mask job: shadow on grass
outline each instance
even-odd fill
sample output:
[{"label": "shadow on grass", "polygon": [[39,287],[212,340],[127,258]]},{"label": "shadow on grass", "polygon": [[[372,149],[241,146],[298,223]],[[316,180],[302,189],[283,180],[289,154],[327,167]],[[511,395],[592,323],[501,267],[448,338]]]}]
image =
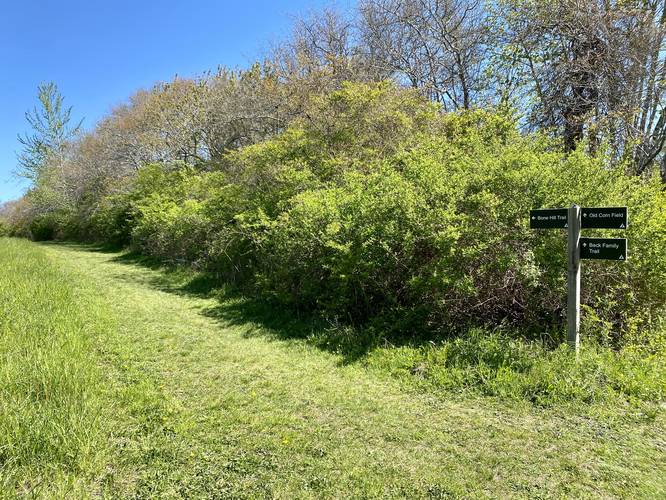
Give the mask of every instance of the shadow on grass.
[{"label": "shadow on grass", "polygon": [[249,328],[244,335],[248,337],[259,335],[283,341],[303,341],[320,349],[340,355],[342,364],[351,364],[365,357],[378,343],[369,335],[369,331],[359,327],[341,325],[334,321],[328,321],[320,316],[310,313],[287,308],[282,305],[262,299],[251,298],[234,292],[227,292],[220,300],[218,305],[204,309],[203,314],[226,325],[242,326],[247,327],[249,323],[257,325],[257,328]]},{"label": "shadow on grass", "polygon": [[49,241],[44,241],[36,242],[37,244],[45,246],[53,246],[64,247],[76,250],[80,250],[111,254],[112,253],[117,253],[125,251],[127,249],[121,245],[110,244],[106,243],[84,243],[69,241],[51,240]]},{"label": "shadow on grass", "polygon": [[137,273],[131,272],[116,274],[116,278],[145,285],[163,292],[185,296],[214,300],[214,305],[201,309],[200,313],[224,326],[243,327],[245,337],[261,336],[281,341],[303,341],[318,348],[341,355],[343,364],[350,364],[364,357],[377,343],[368,330],[339,324],[307,311],[289,308],[263,297],[255,298],[245,291],[231,285],[214,273],[197,271],[184,263],[168,262],[115,246],[62,242],[54,243],[45,244],[63,246],[76,250],[108,254],[117,254],[108,261],[143,270],[155,271],[151,273]]}]

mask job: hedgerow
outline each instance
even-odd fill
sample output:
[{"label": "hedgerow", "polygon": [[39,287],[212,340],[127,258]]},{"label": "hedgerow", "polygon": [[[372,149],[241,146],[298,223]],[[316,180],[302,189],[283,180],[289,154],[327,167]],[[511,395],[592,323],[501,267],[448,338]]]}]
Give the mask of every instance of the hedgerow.
[{"label": "hedgerow", "polygon": [[[409,106],[413,113],[406,115],[401,107],[403,96],[389,87],[379,88],[372,99],[364,87],[350,86],[332,95],[329,104],[336,112],[320,112],[324,116],[336,116],[324,126],[307,122],[297,125],[286,135],[238,153],[249,191],[258,190],[262,194],[251,211],[240,214],[241,224],[254,247],[256,283],[263,291],[286,303],[323,310],[329,315],[360,320],[385,314],[394,325],[397,318],[415,318],[415,325],[397,321],[401,328],[424,328],[449,333],[477,325],[510,324],[529,332],[562,325],[565,303],[565,232],[529,230],[529,208],[569,206],[573,201],[584,206],[629,205],[632,222],[627,233],[632,255],[627,263],[585,262],[583,303],[589,306],[584,325],[585,331],[607,343],[644,342],[640,335],[658,328],[666,302],[666,198],[658,180],[626,176],[620,168],[610,169],[603,154],[592,158],[580,150],[567,156],[552,142],[539,135],[520,135],[510,117],[481,111],[445,115],[429,114],[427,104]],[[406,123],[402,135],[388,125],[391,134],[377,133],[362,141],[368,123],[358,117],[359,102],[380,123]]]},{"label": "hedgerow", "polygon": [[[566,299],[566,235],[563,230],[537,231],[529,229],[529,209],[547,207],[628,205],[629,209],[629,259],[624,263],[584,261],[582,298],[584,333],[607,345],[649,344],[663,328],[666,305],[666,194],[658,179],[625,175],[621,166],[612,167],[603,151],[589,156],[582,147],[570,154],[544,135],[520,133],[515,120],[504,112],[476,111],[443,114],[416,93],[385,84],[348,84],[327,96],[314,98],[304,116],[272,139],[232,152],[214,165],[193,166],[157,164],[143,167],[135,178],[99,202],[90,220],[91,233],[104,240],[130,244],[143,252],[165,259],[190,262],[216,271],[282,303],[356,323],[378,321],[402,335],[457,333],[474,326],[507,325],[525,335],[551,333],[561,341]],[[602,231],[589,231],[588,236],[606,234]]]}]

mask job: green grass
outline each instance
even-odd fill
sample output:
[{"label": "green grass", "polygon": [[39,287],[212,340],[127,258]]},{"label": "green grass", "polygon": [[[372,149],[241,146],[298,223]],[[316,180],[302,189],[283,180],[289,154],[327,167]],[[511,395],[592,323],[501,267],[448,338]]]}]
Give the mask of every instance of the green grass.
[{"label": "green grass", "polygon": [[[2,409],[0,478],[7,493],[27,492],[38,483],[37,496],[81,496],[189,498],[472,497],[659,497],[666,489],[666,425],[659,407],[660,365],[633,363],[630,367],[648,366],[646,374],[639,374],[656,392],[644,393],[598,378],[592,398],[573,396],[574,405],[559,400],[562,389],[538,403],[515,391],[481,390],[503,375],[521,381],[519,366],[530,376],[515,387],[532,387],[525,380],[539,381],[539,366],[562,364],[560,374],[574,368],[568,356],[555,352],[549,364],[531,347],[514,346],[519,352],[506,360],[496,352],[501,340],[471,341],[467,344],[347,349],[344,337],[355,332],[321,325],[255,301],[212,290],[210,278],[183,270],[158,269],[133,256],[81,246],[0,240],[0,285],[2,324]],[[583,358],[584,373],[600,373],[618,379],[632,374],[602,352]],[[43,379],[60,388],[61,397],[46,399],[33,393]],[[51,372],[39,368],[40,359],[50,359]],[[41,426],[27,425],[28,419],[41,419]],[[470,360],[469,351],[481,353],[476,361]],[[611,396],[598,396],[604,386]],[[41,397],[44,409],[32,403]],[[495,383],[498,389],[512,384]]]},{"label": "green grass", "polygon": [[555,349],[547,349],[542,343],[518,339],[505,333],[471,330],[463,337],[411,346],[373,350],[366,358],[367,366],[385,371],[402,380],[430,392],[455,392],[472,393],[514,401],[525,401],[536,406],[558,408],[577,413],[614,418],[655,418],[666,399],[666,357],[663,353],[629,347],[618,351],[599,346],[585,338],[578,358],[565,344]]},{"label": "green grass", "polygon": [[92,491],[104,460],[107,447],[101,418],[103,402],[101,377],[91,349],[91,339],[109,328],[108,319],[100,311],[100,304],[94,301],[94,289],[77,287],[80,283],[71,283],[69,275],[61,270],[59,263],[50,261],[39,247],[23,241],[2,239],[0,243],[0,495],[6,496],[11,493],[49,490],[55,494]]}]

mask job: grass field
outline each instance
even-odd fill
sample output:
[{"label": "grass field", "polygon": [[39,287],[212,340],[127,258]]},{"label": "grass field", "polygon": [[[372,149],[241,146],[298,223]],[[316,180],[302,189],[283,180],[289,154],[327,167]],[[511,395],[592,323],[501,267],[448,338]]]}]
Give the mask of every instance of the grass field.
[{"label": "grass field", "polygon": [[666,492],[666,425],[660,401],[648,401],[662,384],[659,362],[651,363],[640,376],[658,388],[645,394],[638,391],[622,405],[618,397],[577,398],[574,405],[552,398],[544,404],[499,391],[447,390],[450,385],[409,369],[417,359],[428,372],[438,373],[436,355],[408,347],[379,349],[355,354],[322,347],[316,327],[246,300],[212,290],[204,275],[154,268],[127,254],[97,251],[90,247],[1,239],[0,248],[0,496],[185,498],[476,497],[620,497],[659,498]]},{"label": "grass field", "polygon": [[66,492],[91,492],[102,467],[109,458],[105,453],[109,449],[105,435],[103,381],[94,344],[112,331],[104,306],[95,299],[95,289],[63,272],[59,263],[48,258],[41,248],[23,241],[2,239],[0,243],[0,489],[5,497],[17,492],[46,491],[58,496]]}]

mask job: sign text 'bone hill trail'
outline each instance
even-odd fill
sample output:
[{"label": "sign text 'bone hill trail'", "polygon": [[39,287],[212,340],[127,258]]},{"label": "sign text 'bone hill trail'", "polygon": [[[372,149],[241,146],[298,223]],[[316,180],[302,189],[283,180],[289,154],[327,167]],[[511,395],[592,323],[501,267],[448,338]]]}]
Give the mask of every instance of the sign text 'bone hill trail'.
[{"label": "sign text 'bone hill trail'", "polygon": [[556,229],[567,228],[568,214],[568,209],[547,209],[531,210],[530,215],[530,228],[535,229]]},{"label": "sign text 'bone hill trail'", "polygon": [[580,301],[580,277],[581,269],[580,260],[584,259],[625,261],[628,257],[627,250],[627,240],[623,238],[580,238],[580,229],[618,229],[623,230],[628,227],[628,207],[604,207],[582,208],[574,204],[570,208],[538,209],[530,210],[530,229],[567,229],[568,233],[567,253],[568,257],[568,290],[567,313],[568,331],[567,342],[578,351],[579,347]]}]

